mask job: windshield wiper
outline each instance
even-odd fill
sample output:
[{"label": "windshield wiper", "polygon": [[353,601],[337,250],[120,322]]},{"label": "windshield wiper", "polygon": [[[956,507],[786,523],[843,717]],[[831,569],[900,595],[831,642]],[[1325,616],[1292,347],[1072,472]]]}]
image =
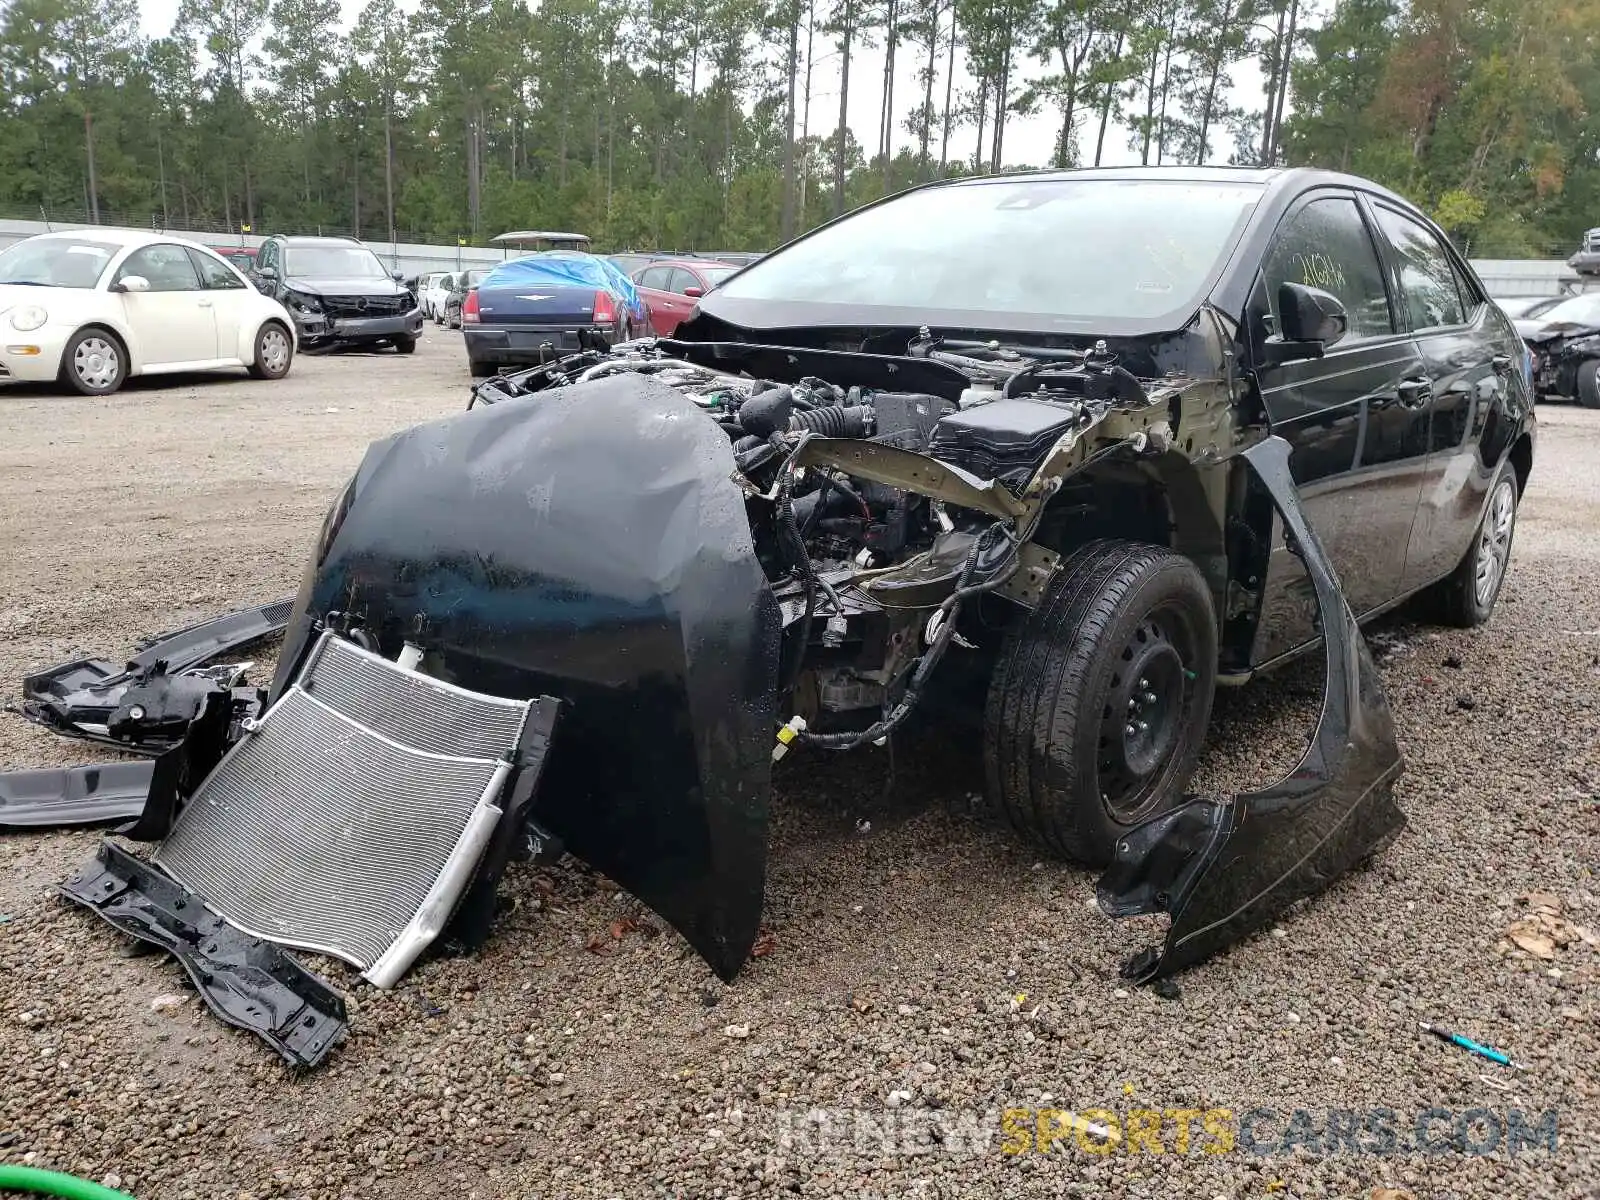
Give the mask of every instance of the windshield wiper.
[{"label": "windshield wiper", "polygon": [[44,281],[34,280],[0,280],[0,286],[31,286],[50,287],[59,286]]}]

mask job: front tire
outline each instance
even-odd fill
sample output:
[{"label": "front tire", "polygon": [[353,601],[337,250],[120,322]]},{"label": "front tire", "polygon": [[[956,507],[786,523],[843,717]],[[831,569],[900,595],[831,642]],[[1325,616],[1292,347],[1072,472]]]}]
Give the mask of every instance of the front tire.
[{"label": "front tire", "polygon": [[1600,359],[1589,359],[1579,364],[1576,372],[1575,387],[1576,398],[1583,407],[1593,409],[1600,408]]},{"label": "front tire", "polygon": [[90,326],[76,332],[63,350],[61,373],[63,380],[81,394],[91,396],[104,396],[116,392],[126,380],[128,361],[126,348],[115,334],[102,327]]},{"label": "front tire", "polygon": [[418,340],[415,336],[398,336],[393,339],[393,345],[398,354],[409,355],[415,351]]},{"label": "front tire", "polygon": [[287,330],[274,320],[263,323],[256,337],[252,363],[247,369],[251,377],[261,380],[275,380],[283,378],[289,371],[293,356],[293,341]]},{"label": "front tire", "polygon": [[1509,567],[1516,517],[1520,498],[1517,480],[1512,463],[1508,459],[1501,466],[1490,489],[1483,516],[1467,553],[1453,573],[1438,585],[1436,594],[1442,623],[1461,628],[1472,628],[1486,623],[1491,617]]},{"label": "front tire", "polygon": [[1110,861],[1116,841],[1129,829],[1175,806],[1189,781],[1208,726],[1216,678],[1216,622],[1209,587],[1192,561],[1162,546],[1119,540],[1100,540],[1072,552],[1031,614],[1010,634],[992,675],[987,707],[984,750],[987,791],[1019,834],[1061,855],[1095,866]]}]

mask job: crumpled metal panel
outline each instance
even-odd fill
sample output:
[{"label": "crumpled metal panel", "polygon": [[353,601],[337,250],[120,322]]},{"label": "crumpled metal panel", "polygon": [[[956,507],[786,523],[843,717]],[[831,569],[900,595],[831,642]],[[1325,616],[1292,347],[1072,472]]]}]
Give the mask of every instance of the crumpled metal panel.
[{"label": "crumpled metal panel", "polygon": [[119,931],[172,953],[185,969],[207,1006],[225,1022],[260,1035],[292,1066],[316,1067],[347,1034],[346,1002],[329,985],[275,945],[237,931],[206,907],[202,899],[179,885],[151,864],[142,862],[110,842],[102,842],[94,859],[58,888],[63,895],[96,913]]},{"label": "crumpled metal panel", "polygon": [[1324,639],[1327,674],[1323,704],[1313,736],[1300,762],[1286,777],[1270,787],[1219,801],[1196,797],[1132,830],[1120,840],[1096,890],[1102,910],[1115,917],[1165,912],[1172,918],[1164,945],[1138,955],[1123,968],[1124,975],[1141,983],[1170,975],[1267,924],[1295,901],[1319,892],[1360,861],[1383,850],[1406,823],[1393,798],[1393,784],[1403,767],[1392,718],[1375,664],[1325,552],[1304,514],[1289,469],[1289,443],[1275,435],[1248,449],[1243,456],[1270,495],[1313,584]]},{"label": "crumpled metal panel", "polygon": [[548,695],[564,700],[561,730],[531,815],[575,854],[620,883],[675,926],[724,979],[737,973],[757,935],[762,903],[780,629],[778,609],[755,555],[730,447],[724,432],[676,390],[638,375],[624,375],[546,392],[525,402],[480,408],[404,431],[371,447],[355,479],[347,508],[313,558],[287,634],[274,695],[285,687],[320,620],[357,622],[385,656],[397,655],[407,639],[426,649],[429,673],[481,692],[520,699]]}]

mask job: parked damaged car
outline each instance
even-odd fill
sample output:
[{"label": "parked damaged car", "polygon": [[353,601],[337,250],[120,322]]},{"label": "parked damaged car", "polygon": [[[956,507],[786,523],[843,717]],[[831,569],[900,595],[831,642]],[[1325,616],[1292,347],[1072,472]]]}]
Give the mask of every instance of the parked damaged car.
[{"label": "parked damaged car", "polygon": [[1600,292],[1590,292],[1569,297],[1537,313],[1515,320],[1515,326],[1529,348],[1535,391],[1540,398],[1574,400],[1588,408],[1600,408]]},{"label": "parked damaged car", "polygon": [[[431,943],[481,941],[505,862],[559,844],[653,906],[725,980],[739,973],[759,930],[773,773],[889,742],[929,697],[978,706],[988,799],[1023,838],[1058,856],[1100,867],[1099,902],[1109,915],[1167,913],[1166,940],[1122,968],[1145,983],[1208,957],[1382,848],[1404,825],[1391,788],[1403,765],[1382,685],[1357,623],[1421,593],[1454,625],[1488,621],[1505,578],[1518,503],[1533,463],[1534,414],[1515,331],[1441,233],[1400,197],[1351,176],[1297,170],[1130,169],[961,180],[922,187],[852,213],[761,259],[706,296],[675,338],[612,345],[584,330],[577,353],[475,385],[468,411],[377,441],[326,516],[291,610],[276,676],[255,709],[220,680],[163,756],[137,831],[160,842],[148,864],[109,846],[65,888],[80,904],[212,971],[198,909],[279,953],[284,944],[338,952],[384,986]],[[1301,654],[1318,654],[1327,672],[1322,707],[1298,765],[1277,784],[1228,797],[1187,792],[1216,693]],[[279,971],[319,1030],[326,998]],[[400,854],[377,880],[361,848],[399,845]]]},{"label": "parked damaged car", "polygon": [[1576,253],[1567,260],[1567,265],[1581,276],[1600,276],[1600,228],[1592,228],[1585,231],[1579,248]]},{"label": "parked damaged car", "polygon": [[295,322],[301,347],[311,350],[345,347],[393,347],[399,354],[412,354],[422,329],[423,315],[415,290],[402,282],[401,273],[388,271],[375,253],[356,238],[276,235],[266,239],[256,253],[253,277],[259,290],[280,302]]}]

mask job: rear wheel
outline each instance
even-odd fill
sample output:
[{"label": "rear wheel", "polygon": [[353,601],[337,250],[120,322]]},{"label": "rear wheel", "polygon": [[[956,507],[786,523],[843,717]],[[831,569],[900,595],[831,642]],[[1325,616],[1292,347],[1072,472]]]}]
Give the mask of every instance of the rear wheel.
[{"label": "rear wheel", "polygon": [[125,348],[116,335],[103,328],[91,326],[79,331],[69,340],[64,349],[61,370],[62,379],[81,394],[94,396],[111,394],[121,387],[126,377],[128,362]]},{"label": "rear wheel", "polygon": [[469,374],[474,378],[481,378],[491,376],[497,372],[494,364],[468,357]]},{"label": "rear wheel", "polygon": [[1576,374],[1576,396],[1582,406],[1593,409],[1600,408],[1600,359],[1590,359],[1579,364]]},{"label": "rear wheel", "polygon": [[1010,636],[991,679],[986,715],[985,764],[989,795],[1018,832],[1056,852],[1093,865],[1108,862],[1119,836],[1173,806],[1180,798],[1196,763],[1208,724],[1216,677],[1216,625],[1209,588],[1192,561],[1161,546],[1105,539],[1080,548],[1067,559],[1035,609]]},{"label": "rear wheel", "polygon": [[259,329],[255,342],[252,364],[246,369],[252,377],[265,380],[282,379],[289,371],[293,355],[293,344],[287,330],[278,322],[268,321]]},{"label": "rear wheel", "polygon": [[1471,628],[1486,623],[1491,617],[1508,569],[1519,499],[1518,486],[1514,469],[1509,460],[1503,463],[1490,489],[1480,526],[1466,555],[1453,573],[1435,587],[1442,622],[1462,628]]}]

